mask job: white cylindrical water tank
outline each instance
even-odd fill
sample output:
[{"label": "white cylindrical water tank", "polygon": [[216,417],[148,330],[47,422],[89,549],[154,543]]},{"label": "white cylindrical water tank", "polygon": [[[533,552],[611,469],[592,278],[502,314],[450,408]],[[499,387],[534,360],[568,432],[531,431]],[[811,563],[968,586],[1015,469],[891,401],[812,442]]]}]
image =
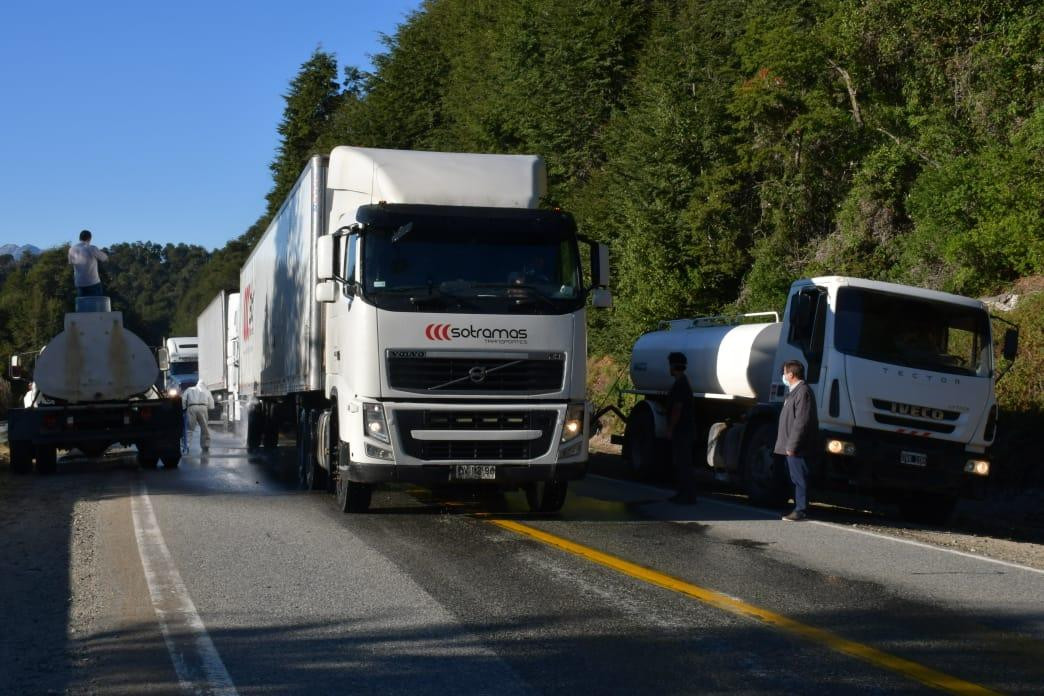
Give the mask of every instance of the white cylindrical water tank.
[{"label": "white cylindrical water tank", "polygon": [[674,382],[669,372],[668,355],[673,352],[683,353],[688,360],[687,374],[694,392],[721,395],[767,402],[774,371],[780,368],[774,362],[782,324],[778,322],[700,326],[688,321],[675,321],[668,328],[648,333],[640,337],[633,348],[630,369],[632,382],[638,391],[667,392]]},{"label": "white cylindrical water tank", "polygon": [[138,336],[123,328],[121,312],[81,312],[65,314],[65,329],[51,340],[37,358],[34,374],[35,386],[46,396],[74,403],[121,400],[146,392],[152,387],[159,374],[158,366],[152,352]]}]

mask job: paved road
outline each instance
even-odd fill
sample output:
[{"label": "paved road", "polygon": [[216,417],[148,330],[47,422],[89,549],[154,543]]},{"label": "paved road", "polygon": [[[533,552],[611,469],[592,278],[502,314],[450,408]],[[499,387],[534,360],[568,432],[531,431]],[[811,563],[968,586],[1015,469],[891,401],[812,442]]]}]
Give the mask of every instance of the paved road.
[{"label": "paved road", "polygon": [[112,454],[101,463],[67,461],[56,477],[13,479],[8,493],[52,501],[54,514],[1,519],[0,533],[51,549],[50,562],[5,558],[5,600],[0,619],[8,629],[0,641],[0,692],[145,693],[523,693],[876,693],[986,690],[1039,693],[1044,680],[1044,573],[882,538],[827,524],[788,524],[753,508],[707,499],[684,509],[666,502],[669,491],[592,476],[576,486],[561,516],[531,517],[519,494],[473,498],[460,491],[439,493],[402,487],[375,495],[373,515],[347,516],[335,511],[331,497],[299,490],[289,445],[274,454],[248,457],[229,437],[217,437],[209,457],[188,456],[178,470],[141,472]]}]

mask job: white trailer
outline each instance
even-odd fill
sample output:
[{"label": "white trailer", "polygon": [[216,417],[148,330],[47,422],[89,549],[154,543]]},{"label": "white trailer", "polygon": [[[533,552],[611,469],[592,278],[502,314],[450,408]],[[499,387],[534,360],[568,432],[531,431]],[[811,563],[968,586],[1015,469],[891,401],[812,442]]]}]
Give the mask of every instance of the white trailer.
[{"label": "white trailer", "polygon": [[[648,473],[660,456],[667,420],[666,394],[672,384],[666,356],[674,351],[685,353],[699,421],[697,449],[718,479],[744,484],[754,502],[781,505],[789,495],[789,481],[779,457],[773,457],[778,415],[787,391],[781,380],[783,362],[797,359],[807,368],[806,380],[817,400],[822,456],[810,465],[813,487],[855,490],[898,502],[907,518],[936,522],[947,519],[960,493],[980,493],[990,470],[989,449],[996,435],[995,371],[990,317],[979,300],[919,288],[846,277],[818,277],[793,283],[782,322],[774,312],[734,317],[705,317],[664,322],[659,330],[641,336],[633,347],[630,370],[635,393],[645,396],[629,414],[623,443],[625,456],[638,473]],[[1013,361],[1017,350],[1017,331],[1005,333],[1003,356]]]},{"label": "white trailer", "polygon": [[199,379],[214,396],[216,415],[228,428],[240,419],[238,395],[239,293],[222,290],[197,318],[197,335],[199,351]]},{"label": "white trailer", "polygon": [[[590,416],[585,396],[586,300],[591,294],[597,306],[608,306],[608,254],[604,246],[580,238],[568,213],[537,208],[546,191],[544,163],[538,157],[419,152],[337,147],[326,157],[313,157],[241,270],[240,398],[247,404],[247,447],[276,446],[280,423],[295,422],[301,472],[309,487],[331,487],[344,511],[366,511],[373,485],[394,480],[430,484],[466,482],[524,487],[532,508],[551,512],[562,507],[568,482],[585,474]],[[591,248],[594,279],[585,285],[580,264],[580,241]]]}]

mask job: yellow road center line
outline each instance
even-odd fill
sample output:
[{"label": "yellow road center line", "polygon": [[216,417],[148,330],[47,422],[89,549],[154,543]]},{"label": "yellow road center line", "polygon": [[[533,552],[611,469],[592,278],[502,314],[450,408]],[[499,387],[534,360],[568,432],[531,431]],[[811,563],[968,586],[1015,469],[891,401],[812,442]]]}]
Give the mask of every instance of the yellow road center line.
[{"label": "yellow road center line", "polygon": [[993,694],[997,693],[982,686],[951,676],[917,663],[838,636],[828,631],[810,626],[711,589],[704,588],[565,539],[536,528],[507,519],[488,519],[492,524],[528,537],[643,581],[693,598],[727,612],[757,620],[849,656],[897,673],[931,687],[956,694]]}]

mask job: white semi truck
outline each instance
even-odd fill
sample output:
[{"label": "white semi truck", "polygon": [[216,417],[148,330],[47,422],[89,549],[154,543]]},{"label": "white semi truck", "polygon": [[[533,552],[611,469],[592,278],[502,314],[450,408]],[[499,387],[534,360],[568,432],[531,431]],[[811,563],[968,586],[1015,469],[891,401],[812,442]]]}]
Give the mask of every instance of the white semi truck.
[{"label": "white semi truck", "polygon": [[164,384],[169,396],[179,396],[188,388],[195,385],[198,381],[198,342],[196,337],[173,337],[165,339],[164,344],[170,364],[164,372]]},{"label": "white semi truck", "polygon": [[122,313],[111,311],[108,297],[77,298],[77,312],[65,314],[64,329],[37,354],[12,356],[11,377],[24,380],[30,371],[29,359],[35,358],[27,407],[8,411],[11,466],[16,473],[29,473],[35,460],[37,473],[48,474],[55,472],[58,449],[78,449],[89,456],[98,456],[114,443],[136,446],[139,463],[146,468],[155,468],[161,459],[167,468],[177,467],[181,457],[182,412],[180,398],[167,398],[156,389],[161,367],[166,365],[163,354],[158,362],[151,349],[137,336],[123,327]]},{"label": "white semi truck", "polygon": [[[793,283],[782,322],[774,312],[728,317],[707,317],[664,322],[659,330],[641,336],[633,348],[630,371],[635,393],[644,397],[628,415],[624,440],[624,456],[638,472],[647,472],[662,455],[667,419],[666,393],[672,385],[667,359],[669,352],[685,353],[699,421],[697,449],[718,479],[743,484],[754,503],[783,504],[789,495],[789,481],[780,457],[773,457],[778,415],[787,390],[781,379],[783,362],[793,359],[803,363],[818,406],[821,457],[811,463],[812,487],[854,490],[897,502],[907,518],[934,523],[946,520],[961,492],[980,493],[990,469],[989,450],[996,434],[998,412],[993,389],[996,377],[990,317],[982,302],[964,297],[906,286],[845,277],[818,277]],[[1009,328],[1004,337],[1004,358],[1015,359],[1018,331]]]},{"label": "white semi truck", "polygon": [[[438,485],[452,481],[523,488],[533,509],[552,512],[563,505],[568,482],[585,474],[590,416],[586,396],[586,303],[590,294],[596,306],[608,306],[608,252],[604,246],[579,237],[570,214],[537,208],[546,192],[546,173],[540,157],[422,152],[337,147],[327,156],[313,157],[241,270],[240,397],[247,405],[247,448],[276,445],[281,422],[296,421],[299,464],[310,488],[331,487],[345,513],[368,510],[373,485],[393,481]],[[579,244],[591,248],[592,279],[584,283]]]},{"label": "white semi truck", "polygon": [[239,325],[240,297],[238,292],[222,291],[214,298],[197,318],[198,360],[199,379],[214,396],[216,415],[229,429],[240,421],[239,386]]}]

